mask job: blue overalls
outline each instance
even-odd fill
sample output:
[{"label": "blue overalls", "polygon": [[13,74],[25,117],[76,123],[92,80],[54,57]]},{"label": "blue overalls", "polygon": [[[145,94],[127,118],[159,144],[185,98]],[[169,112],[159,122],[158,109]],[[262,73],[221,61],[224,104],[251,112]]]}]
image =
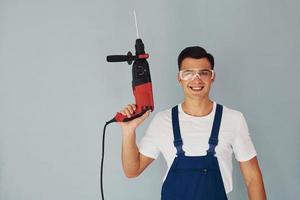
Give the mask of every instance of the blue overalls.
[{"label": "blue overalls", "polygon": [[177,155],[172,164],[162,187],[161,196],[161,200],[227,200],[227,198],[217,158],[215,156],[215,148],[218,143],[218,137],[221,121],[223,109],[221,105],[217,104],[213,125],[209,141],[209,148],[206,156],[185,156],[185,153],[182,148],[183,142],[181,137],[178,113],[178,106],[172,107],[172,123],[174,139],[174,145],[177,150]]}]

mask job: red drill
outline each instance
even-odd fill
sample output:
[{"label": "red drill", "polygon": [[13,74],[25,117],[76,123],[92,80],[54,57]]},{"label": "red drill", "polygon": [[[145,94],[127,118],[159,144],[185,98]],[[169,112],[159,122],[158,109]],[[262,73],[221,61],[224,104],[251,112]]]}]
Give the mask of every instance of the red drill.
[{"label": "red drill", "polygon": [[154,110],[154,106],[151,77],[150,74],[149,65],[146,59],[150,56],[144,52],[144,45],[141,39],[136,39],[135,48],[136,54],[135,56],[129,51],[127,55],[113,55],[107,56],[107,62],[122,62],[127,61],[130,66],[133,61],[132,72],[132,85],[133,93],[135,97],[135,101],[137,108],[134,114],[129,118],[125,115],[124,115],[119,112],[115,115],[114,120],[118,122],[123,122],[132,120],[143,115],[148,109]]}]

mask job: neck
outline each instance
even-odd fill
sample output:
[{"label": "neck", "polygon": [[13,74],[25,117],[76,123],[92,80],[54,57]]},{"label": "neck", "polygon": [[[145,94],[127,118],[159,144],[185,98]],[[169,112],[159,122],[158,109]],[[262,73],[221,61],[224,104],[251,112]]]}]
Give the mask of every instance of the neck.
[{"label": "neck", "polygon": [[195,100],[185,99],[183,103],[182,104],[182,108],[184,112],[190,115],[200,117],[208,115],[212,110],[213,108],[213,101],[212,101],[208,98],[204,99],[199,99]]}]

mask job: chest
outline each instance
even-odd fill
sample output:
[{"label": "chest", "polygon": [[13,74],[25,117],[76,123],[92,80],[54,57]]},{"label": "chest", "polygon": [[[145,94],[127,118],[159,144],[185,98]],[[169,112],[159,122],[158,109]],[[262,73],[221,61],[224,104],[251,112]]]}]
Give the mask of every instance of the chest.
[{"label": "chest", "polygon": [[[180,129],[183,142],[183,149],[187,156],[201,156],[206,155],[206,152],[209,146],[208,143],[211,132],[212,126],[212,122],[208,121],[199,122],[187,121],[181,121],[180,125]],[[219,140],[218,144],[216,148],[216,156],[230,159],[233,152],[232,148],[232,144],[234,139],[235,131],[234,127],[227,125],[225,120],[221,125],[218,138]],[[172,125],[166,126],[164,130],[161,134],[161,138],[159,142],[159,148],[167,163],[169,167],[176,156],[176,149],[173,143],[174,139]]]}]

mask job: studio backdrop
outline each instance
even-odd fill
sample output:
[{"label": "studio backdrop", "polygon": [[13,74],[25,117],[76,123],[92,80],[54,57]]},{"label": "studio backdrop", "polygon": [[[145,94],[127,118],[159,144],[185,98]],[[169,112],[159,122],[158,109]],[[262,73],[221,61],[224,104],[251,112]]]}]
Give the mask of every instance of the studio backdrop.
[{"label": "studio backdrop", "polygon": [[[140,36],[145,44],[145,49],[150,55],[148,60],[152,78],[155,107],[154,113],[136,130],[138,143],[156,112],[167,109],[183,100],[183,94],[176,80],[177,66],[177,56],[184,47],[195,45],[202,46],[214,55],[215,61],[216,80],[213,86],[211,98],[217,102],[242,112],[246,118],[257,153],[264,179],[268,200],[294,200],[298,198],[300,183],[300,122],[299,95],[300,22],[299,1],[262,0],[252,1],[239,0],[225,1],[195,0],[187,1],[175,0],[129,1],[106,0],[43,0],[0,0],[0,200],[80,200],[84,199],[95,200],[100,199],[100,163],[102,136],[102,129],[105,123],[127,104],[134,103],[131,87],[131,67],[125,63],[113,64],[105,62],[108,54],[126,54],[130,49],[133,53],[136,34],[133,13],[136,9]],[[167,169],[166,164],[161,155],[137,178],[129,179],[124,175],[121,164],[121,127],[115,123],[107,127],[104,169],[104,187],[106,199],[159,200],[162,181]],[[247,199],[247,192],[237,163],[234,159],[234,189],[229,195],[230,200],[240,200]]]}]

